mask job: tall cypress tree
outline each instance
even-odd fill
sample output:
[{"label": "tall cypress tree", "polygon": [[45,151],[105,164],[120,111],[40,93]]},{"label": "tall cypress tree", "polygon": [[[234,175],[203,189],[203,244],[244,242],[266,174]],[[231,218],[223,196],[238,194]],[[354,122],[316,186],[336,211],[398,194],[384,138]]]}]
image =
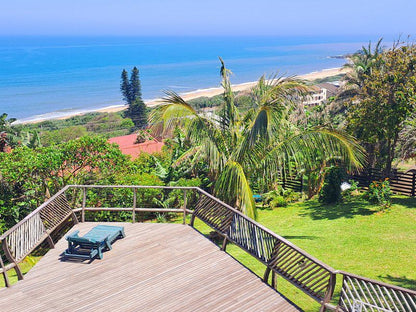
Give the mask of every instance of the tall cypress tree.
[{"label": "tall cypress tree", "polygon": [[123,96],[123,100],[129,104],[131,104],[130,99],[130,86],[128,78],[128,74],[126,70],[124,68],[121,75],[121,80],[120,89]]},{"label": "tall cypress tree", "polygon": [[130,80],[130,96],[131,102],[130,104],[134,103],[136,100],[137,99],[141,99],[141,85],[139,77],[139,70],[136,68],[138,67],[134,67],[131,73]]},{"label": "tall cypress tree", "polygon": [[121,75],[121,80],[120,89],[122,93],[124,101],[129,105],[125,115],[130,118],[131,118],[136,128],[141,129],[145,128],[147,125],[147,110],[146,106],[141,97],[141,85],[139,77],[139,70],[135,67],[133,67],[129,81],[127,72],[124,68]]},{"label": "tall cypress tree", "polygon": [[131,118],[134,124],[137,129],[143,129],[147,127],[147,108],[144,102],[143,102],[141,98],[137,98],[129,107],[128,112],[129,117]]}]

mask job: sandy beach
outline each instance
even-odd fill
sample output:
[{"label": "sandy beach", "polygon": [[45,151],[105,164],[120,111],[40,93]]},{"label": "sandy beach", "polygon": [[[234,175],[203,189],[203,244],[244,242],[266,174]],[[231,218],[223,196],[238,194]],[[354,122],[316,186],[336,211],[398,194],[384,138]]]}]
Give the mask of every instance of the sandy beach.
[{"label": "sandy beach", "polygon": [[[332,68],[297,76],[298,78],[310,81],[317,79],[320,79],[347,73],[348,70],[344,68]],[[179,94],[187,101],[201,97],[212,97],[221,94],[223,91],[222,87],[213,87],[215,88],[210,88],[193,91]],[[127,105],[115,105],[113,106],[104,108],[90,111],[53,118],[49,119],[65,119],[74,116],[92,112],[99,112],[106,113],[118,112],[126,109]],[[234,92],[248,90],[253,87],[256,83],[256,81],[252,82],[248,82],[239,84],[231,85]],[[145,101],[145,104],[150,107],[156,106],[162,103],[162,99],[153,99],[155,100]],[[17,122],[18,123],[36,123],[44,121],[50,118],[41,119]]]}]

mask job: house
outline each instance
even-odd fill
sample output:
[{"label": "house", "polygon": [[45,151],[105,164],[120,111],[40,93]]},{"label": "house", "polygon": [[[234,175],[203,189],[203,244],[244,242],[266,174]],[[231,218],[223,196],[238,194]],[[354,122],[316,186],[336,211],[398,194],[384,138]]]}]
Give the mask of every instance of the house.
[{"label": "house", "polygon": [[320,105],[324,102],[331,97],[337,95],[339,86],[329,83],[319,83],[321,84],[312,85],[310,94],[306,96],[302,104],[306,106],[315,106]]},{"label": "house", "polygon": [[144,152],[150,154],[154,153],[161,152],[164,145],[164,143],[156,139],[148,140],[142,143],[135,143],[137,139],[137,133],[128,135],[110,138],[108,142],[118,144],[121,152],[126,155],[130,155],[134,159],[138,157],[140,153]]}]

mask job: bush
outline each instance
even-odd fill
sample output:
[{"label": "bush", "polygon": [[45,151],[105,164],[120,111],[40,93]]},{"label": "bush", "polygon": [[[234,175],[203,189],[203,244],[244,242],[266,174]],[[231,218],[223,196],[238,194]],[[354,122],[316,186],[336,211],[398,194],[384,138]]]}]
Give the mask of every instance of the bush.
[{"label": "bush", "polygon": [[266,193],[262,194],[262,199],[263,203],[270,206],[270,208],[285,207],[288,205],[286,204],[299,200],[300,196],[300,194],[290,189],[285,189],[280,186],[279,185],[276,189]]},{"label": "bush", "polygon": [[342,169],[336,166],[328,168],[325,178],[323,186],[319,194],[319,201],[326,204],[336,203],[341,201],[342,197],[341,190],[341,184],[343,179],[345,175],[345,171]]},{"label": "bush", "polygon": [[390,188],[390,184],[388,180],[388,178],[387,178],[383,181],[373,181],[369,186],[367,191],[365,195],[366,199],[371,203],[378,204],[382,209],[383,210],[390,207],[391,205],[391,197],[392,193]]},{"label": "bush", "polygon": [[285,207],[287,206],[287,202],[285,198],[282,196],[276,196],[270,203],[270,207],[273,208],[281,207]]}]

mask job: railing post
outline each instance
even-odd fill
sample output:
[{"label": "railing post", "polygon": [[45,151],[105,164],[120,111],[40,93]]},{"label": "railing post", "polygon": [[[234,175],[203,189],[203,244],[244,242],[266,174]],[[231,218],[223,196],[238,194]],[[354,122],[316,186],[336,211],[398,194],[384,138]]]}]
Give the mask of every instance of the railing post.
[{"label": "railing post", "polygon": [[274,289],[276,289],[277,285],[277,276],[275,272],[273,270],[272,273],[272,282],[271,287]]},{"label": "railing post", "polygon": [[2,257],[0,254],[0,265],[2,269],[2,273],[4,278],[5,285],[6,287],[10,287],[11,285],[8,277],[7,272],[5,268],[4,263],[2,259]]},{"label": "railing post", "polygon": [[18,280],[23,280],[23,275],[16,261],[13,257],[9,249],[7,242],[6,243],[7,238],[5,238],[2,242],[2,246],[6,256],[9,261],[14,264],[14,269],[18,278]]},{"label": "railing post", "polygon": [[46,239],[50,248],[53,249],[55,248],[55,245],[51,236],[50,237],[50,233],[46,232],[47,233],[47,237]]},{"label": "railing post", "polygon": [[224,236],[224,237],[221,250],[224,251],[226,251],[227,242],[228,242],[227,236]]},{"label": "railing post", "polygon": [[263,282],[267,284],[268,284],[268,281],[271,270],[270,267],[266,267],[266,268],[263,278]]},{"label": "railing post", "polygon": [[86,198],[86,189],[87,188],[83,187],[83,196],[82,207],[81,218],[81,222],[85,222],[85,214]]},{"label": "railing post", "polygon": [[132,218],[132,222],[135,223],[136,221],[136,213],[137,197],[137,190],[134,186],[133,188],[133,205]]},{"label": "railing post", "polygon": [[[73,200],[72,198],[72,200],[71,205],[68,201],[68,205],[71,207],[72,212],[71,210],[71,215],[74,225],[79,223],[78,220],[77,216],[76,215],[73,210],[73,204],[75,200],[75,195]],[[66,189],[64,193],[64,197],[67,201],[66,192],[69,188],[67,190]],[[74,192],[76,192],[76,188],[74,188]]]},{"label": "railing post", "polygon": [[326,304],[330,303],[330,302],[332,298],[336,283],[336,275],[335,273],[331,273],[331,274],[327,290],[325,294],[325,296],[322,302],[321,309],[320,307],[320,312],[325,312],[326,310]]},{"label": "railing post", "polygon": [[186,222],[186,212],[187,202],[186,189],[184,189],[184,197],[183,212],[183,223],[185,226]]}]

